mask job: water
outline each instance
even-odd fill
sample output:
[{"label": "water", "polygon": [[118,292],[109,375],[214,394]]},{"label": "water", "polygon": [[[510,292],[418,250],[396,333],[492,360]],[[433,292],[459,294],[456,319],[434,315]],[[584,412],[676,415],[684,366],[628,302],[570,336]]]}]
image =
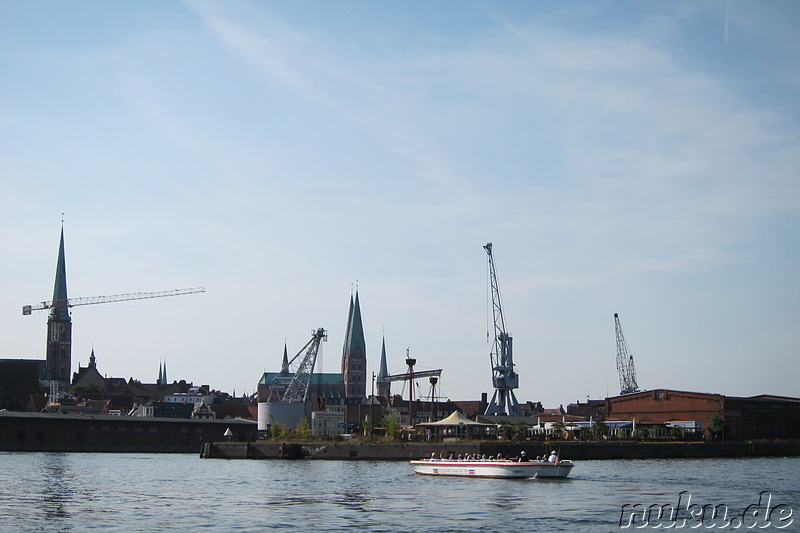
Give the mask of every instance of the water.
[{"label": "water", "polygon": [[783,503],[794,511],[793,523],[782,531],[800,531],[800,458],[594,461],[579,461],[568,480],[504,480],[427,477],[414,474],[406,462],[351,461],[201,460],[195,455],[0,453],[0,531],[18,532],[147,531],[293,531],[444,532],[622,531],[619,526],[622,505],[677,504],[679,492],[688,491],[699,505],[723,503],[740,514],[749,505],[757,503],[760,491],[770,491],[773,505]]}]

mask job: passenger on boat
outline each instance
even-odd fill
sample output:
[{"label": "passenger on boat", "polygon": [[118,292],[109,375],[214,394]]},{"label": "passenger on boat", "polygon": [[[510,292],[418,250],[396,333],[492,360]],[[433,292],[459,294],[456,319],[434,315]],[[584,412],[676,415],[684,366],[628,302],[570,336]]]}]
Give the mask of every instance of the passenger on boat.
[{"label": "passenger on boat", "polygon": [[550,455],[547,462],[554,463],[557,461],[557,454],[555,450],[553,450]]},{"label": "passenger on boat", "polygon": [[519,462],[528,462],[529,460],[525,451],[521,451],[519,459]]}]

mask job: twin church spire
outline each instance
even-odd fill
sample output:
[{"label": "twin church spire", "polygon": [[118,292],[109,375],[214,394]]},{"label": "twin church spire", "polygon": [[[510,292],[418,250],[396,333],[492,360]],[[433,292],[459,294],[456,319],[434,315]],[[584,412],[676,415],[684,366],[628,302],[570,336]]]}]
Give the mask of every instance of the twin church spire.
[{"label": "twin church spire", "polygon": [[361,398],[366,397],[366,348],[358,293],[356,289],[355,299],[351,294],[350,305],[343,349],[341,369],[342,371],[346,398]]}]

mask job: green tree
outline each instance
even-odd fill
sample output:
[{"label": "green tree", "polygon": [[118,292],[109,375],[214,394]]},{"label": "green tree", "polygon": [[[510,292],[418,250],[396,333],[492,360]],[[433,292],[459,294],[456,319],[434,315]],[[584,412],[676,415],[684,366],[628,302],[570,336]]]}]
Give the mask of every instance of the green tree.
[{"label": "green tree", "polygon": [[76,385],[70,388],[69,392],[74,395],[79,395],[83,394],[96,393],[101,392],[97,385],[93,384],[88,384],[86,385]]},{"label": "green tree", "polygon": [[386,429],[386,435],[394,440],[396,438],[399,428],[399,423],[396,417],[391,415],[388,415],[383,418],[383,424]]},{"label": "green tree", "polygon": [[552,440],[559,440],[563,439],[566,426],[563,422],[558,421],[552,424],[551,435]]},{"label": "green tree", "polygon": [[602,420],[598,420],[593,423],[592,429],[592,434],[593,438],[597,440],[601,440],[607,438],[609,434],[609,429],[606,423]]},{"label": "green tree", "polygon": [[277,422],[274,416],[270,415],[270,434],[271,438],[278,440],[286,437],[288,433],[287,429]]},{"label": "green tree", "polygon": [[298,422],[296,428],[296,432],[301,435],[307,435],[310,431],[310,424],[307,416],[303,416]]},{"label": "green tree", "polygon": [[513,436],[514,440],[520,441],[526,439],[527,435],[528,424],[525,421],[521,420],[516,422],[513,426]]},{"label": "green tree", "polygon": [[707,428],[713,439],[723,438],[721,439],[724,440],[724,419],[718,414],[714,414],[709,420],[708,426]]}]

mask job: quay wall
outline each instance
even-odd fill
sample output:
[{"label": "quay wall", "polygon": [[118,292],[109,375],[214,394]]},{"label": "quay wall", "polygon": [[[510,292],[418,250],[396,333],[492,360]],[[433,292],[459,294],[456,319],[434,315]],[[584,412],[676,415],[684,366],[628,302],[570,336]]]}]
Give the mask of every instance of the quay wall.
[{"label": "quay wall", "polygon": [[230,440],[245,442],[257,439],[257,427],[255,421],[234,419],[226,420],[203,420],[95,415],[82,415],[51,413],[31,413],[0,411],[0,451],[147,453],[199,453],[203,442],[225,441],[226,433],[230,429]]},{"label": "quay wall", "polygon": [[531,457],[547,454],[553,448],[559,450],[563,459],[578,460],[697,458],[787,456],[800,456],[800,441],[754,441],[739,442],[681,442],[659,443],[637,442],[613,442],[591,443],[569,442],[537,443],[483,442],[429,443],[395,443],[381,444],[338,442],[332,443],[280,443],[259,441],[246,443],[205,443],[200,456],[207,458],[248,459],[362,460],[393,460],[402,461],[440,455],[479,454],[493,455],[502,454],[507,457],[517,456],[523,449]]}]

